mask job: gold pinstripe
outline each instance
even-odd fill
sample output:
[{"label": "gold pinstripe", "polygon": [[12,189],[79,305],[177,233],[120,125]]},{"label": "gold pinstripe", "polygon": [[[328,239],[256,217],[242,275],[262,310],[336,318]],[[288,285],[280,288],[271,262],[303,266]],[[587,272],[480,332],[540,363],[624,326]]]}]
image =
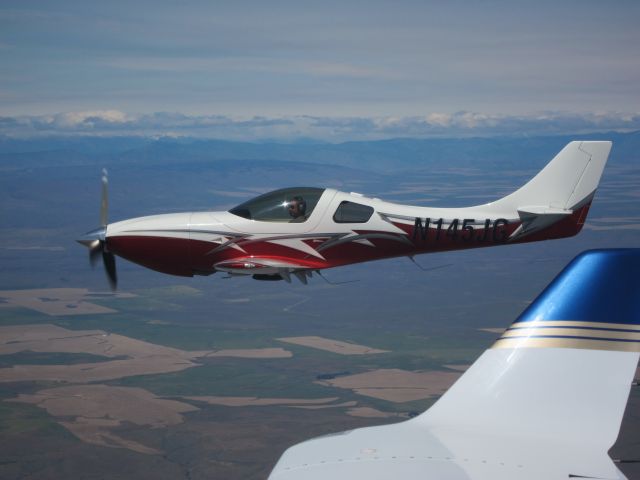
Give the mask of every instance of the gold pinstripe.
[{"label": "gold pinstripe", "polygon": [[628,342],[591,340],[584,339],[560,338],[547,338],[526,337],[522,338],[501,338],[496,341],[491,348],[495,349],[506,348],[512,349],[523,348],[569,348],[612,351],[631,352],[640,352],[640,343]]},{"label": "gold pinstripe", "polygon": [[616,351],[640,352],[640,325],[614,323],[574,321],[542,321],[517,322],[511,325],[494,344],[491,348],[573,348]]},{"label": "gold pinstripe", "polygon": [[534,328],[522,329],[508,330],[503,333],[501,338],[539,336],[585,337],[593,339],[611,339],[634,340],[640,341],[640,332],[607,331],[603,330],[593,330],[562,328]]},{"label": "gold pinstripe", "polygon": [[528,321],[526,322],[519,322],[511,325],[510,329],[522,328],[545,327],[553,327],[557,326],[560,327],[564,326],[569,327],[580,327],[603,328],[613,329],[632,330],[640,331],[640,325],[597,322],[571,321]]}]

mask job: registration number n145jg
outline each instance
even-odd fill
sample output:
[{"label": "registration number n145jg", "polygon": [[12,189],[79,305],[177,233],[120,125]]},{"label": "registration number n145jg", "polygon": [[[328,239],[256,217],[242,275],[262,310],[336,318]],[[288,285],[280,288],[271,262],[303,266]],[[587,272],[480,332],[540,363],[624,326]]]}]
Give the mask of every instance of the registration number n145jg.
[{"label": "registration number n145jg", "polygon": [[509,221],[503,218],[499,218],[494,220],[486,218],[483,223],[478,222],[474,219],[456,219],[446,220],[442,218],[436,219],[427,218],[423,219],[419,218],[415,218],[415,220],[412,237],[414,241],[418,240],[427,241],[460,240],[467,242],[475,241],[478,242],[506,242],[508,235],[505,227],[509,226]]}]

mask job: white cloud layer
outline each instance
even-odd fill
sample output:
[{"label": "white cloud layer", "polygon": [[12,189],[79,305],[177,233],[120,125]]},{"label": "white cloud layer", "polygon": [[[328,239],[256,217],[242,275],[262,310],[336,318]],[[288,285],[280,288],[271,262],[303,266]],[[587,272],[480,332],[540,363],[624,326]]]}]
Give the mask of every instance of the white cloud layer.
[{"label": "white cloud layer", "polygon": [[87,135],[106,136],[141,136],[154,137],[163,136],[209,138],[250,141],[270,140],[283,141],[294,141],[302,139],[312,139],[333,142],[356,140],[369,140],[404,137],[418,138],[441,137],[558,134],[640,130],[640,113],[618,113],[614,112],[578,114],[573,113],[549,112],[521,116],[486,114],[475,112],[459,112],[451,114],[434,112],[423,116],[339,117],[299,116],[268,117],[256,116],[243,118],[223,115],[208,115],[192,116],[176,113],[131,114],[115,110],[97,110],[60,113],[52,115],[0,117],[0,135],[16,138]]}]

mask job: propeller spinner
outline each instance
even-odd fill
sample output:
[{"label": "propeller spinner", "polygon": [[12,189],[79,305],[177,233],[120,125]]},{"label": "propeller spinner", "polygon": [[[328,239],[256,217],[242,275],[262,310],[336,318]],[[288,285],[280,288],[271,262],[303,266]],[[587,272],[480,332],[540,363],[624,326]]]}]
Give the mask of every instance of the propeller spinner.
[{"label": "propeller spinner", "polygon": [[102,169],[102,191],[100,215],[101,227],[87,233],[77,241],[89,248],[89,258],[92,268],[98,262],[98,258],[102,257],[103,264],[112,290],[116,290],[117,286],[117,275],[116,270],[115,255],[107,250],[106,243],[106,234],[108,222],[108,175],[106,169]]}]

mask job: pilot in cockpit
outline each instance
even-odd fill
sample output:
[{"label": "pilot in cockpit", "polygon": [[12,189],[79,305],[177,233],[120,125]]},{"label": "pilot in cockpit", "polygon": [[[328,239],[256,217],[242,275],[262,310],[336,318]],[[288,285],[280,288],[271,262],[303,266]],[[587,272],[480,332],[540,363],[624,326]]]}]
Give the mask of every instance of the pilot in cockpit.
[{"label": "pilot in cockpit", "polygon": [[291,200],[287,202],[288,210],[289,214],[292,218],[289,223],[294,223],[303,222],[307,220],[306,211],[306,203],[302,196],[294,196]]}]

